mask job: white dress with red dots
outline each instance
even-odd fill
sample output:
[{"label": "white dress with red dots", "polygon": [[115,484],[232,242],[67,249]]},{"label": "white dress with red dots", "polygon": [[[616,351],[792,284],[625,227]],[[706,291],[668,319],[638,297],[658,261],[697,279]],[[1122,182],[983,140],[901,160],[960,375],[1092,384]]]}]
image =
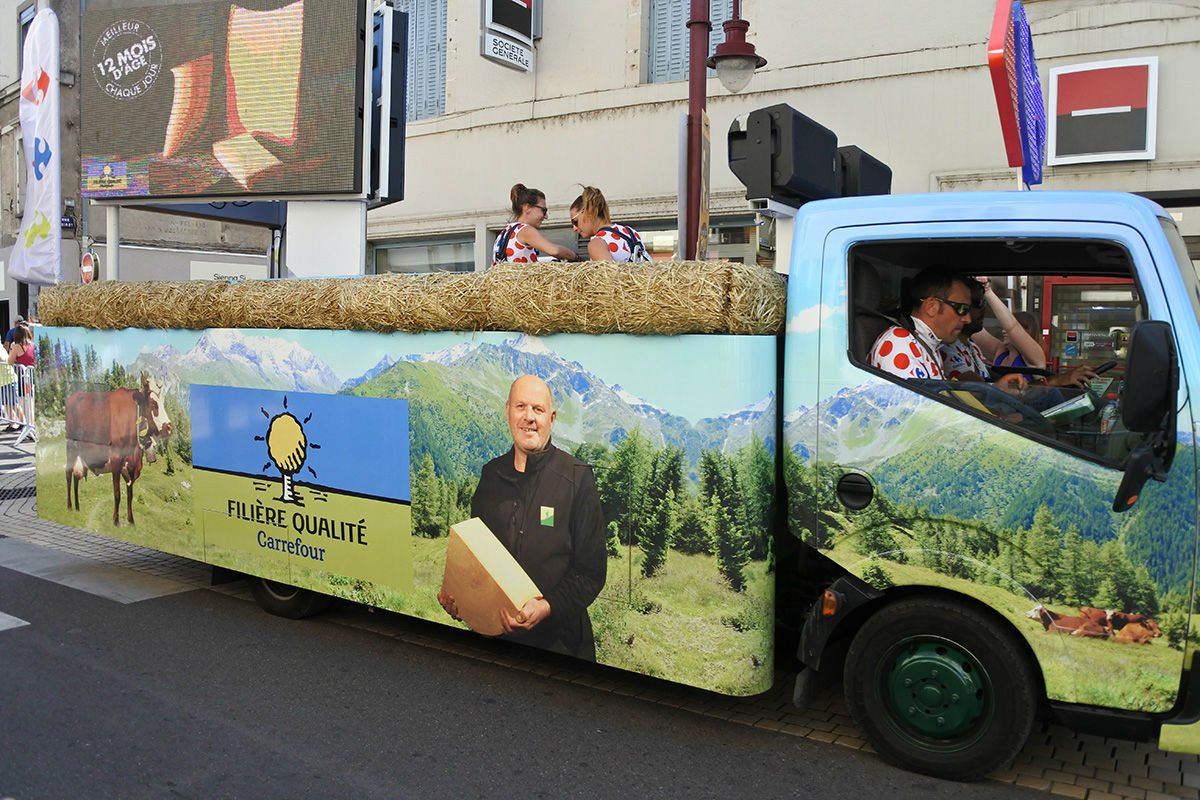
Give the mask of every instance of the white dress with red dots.
[{"label": "white dress with red dots", "polygon": [[[497,238],[493,258],[493,262],[535,263],[538,259],[537,250],[534,248],[519,241],[517,237],[521,230],[526,227],[526,223],[515,222],[508,225]],[[503,243],[506,249],[502,253],[500,247]]]},{"label": "white dress with red dots", "polygon": [[940,343],[930,327],[919,319],[913,319],[914,329],[921,342],[907,329],[897,326],[884,331],[876,340],[869,356],[869,363],[873,366],[903,378],[927,379],[943,377],[943,371],[938,352]]},{"label": "white dress with red dots", "polygon": [[[629,238],[636,244],[641,245],[641,252],[646,252],[639,233],[629,226],[613,224],[600,229],[591,240],[599,239],[605,243],[614,261],[621,262],[627,262],[641,259],[635,259],[633,250],[625,237]],[[625,238],[619,234],[624,232]]]}]

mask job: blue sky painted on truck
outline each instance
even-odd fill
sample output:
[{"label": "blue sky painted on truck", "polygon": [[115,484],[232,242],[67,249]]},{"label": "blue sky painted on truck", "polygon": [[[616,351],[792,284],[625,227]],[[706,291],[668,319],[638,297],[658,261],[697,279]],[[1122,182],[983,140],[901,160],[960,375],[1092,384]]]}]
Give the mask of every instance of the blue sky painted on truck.
[{"label": "blue sky painted on truck", "polygon": [[[528,337],[531,347],[545,346],[567,360],[577,362],[595,376],[651,404],[692,421],[734,412],[762,401],[774,383],[776,337],[703,335],[659,336],[558,334],[544,337]],[[458,345],[501,344],[520,335],[508,332],[430,332],[415,334],[385,334],[357,331],[244,329],[240,332],[249,337],[277,338],[292,342],[322,360],[342,382],[362,375],[387,355],[396,360],[412,354],[431,354]],[[96,349],[106,369],[114,361],[130,367],[139,354],[169,345],[185,355],[205,331],[128,329],[121,331],[87,330],[81,338]],[[73,341],[82,341],[77,329]]]},{"label": "blue sky painted on truck", "polygon": [[[275,457],[295,451],[304,453],[295,480],[380,498],[410,501],[408,403],[404,400],[194,385],[191,392],[193,464],[198,467],[281,479]],[[303,432],[308,447],[299,450],[283,435],[272,456],[271,426],[273,418],[290,413]]]}]

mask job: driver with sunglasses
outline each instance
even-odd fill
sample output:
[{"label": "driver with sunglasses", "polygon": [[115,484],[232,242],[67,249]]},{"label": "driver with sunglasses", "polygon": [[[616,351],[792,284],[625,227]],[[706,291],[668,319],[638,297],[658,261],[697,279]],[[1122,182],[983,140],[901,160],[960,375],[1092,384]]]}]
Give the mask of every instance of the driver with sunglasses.
[{"label": "driver with sunglasses", "polygon": [[[911,292],[914,299],[909,309],[912,329],[899,325],[886,329],[876,340],[869,355],[869,364],[905,379],[948,379],[943,361],[944,346],[954,346],[969,319],[973,300],[971,288],[962,276],[944,267],[936,266],[923,269],[912,279]],[[1024,379],[1015,373],[996,381],[1018,391],[1023,388]]]}]

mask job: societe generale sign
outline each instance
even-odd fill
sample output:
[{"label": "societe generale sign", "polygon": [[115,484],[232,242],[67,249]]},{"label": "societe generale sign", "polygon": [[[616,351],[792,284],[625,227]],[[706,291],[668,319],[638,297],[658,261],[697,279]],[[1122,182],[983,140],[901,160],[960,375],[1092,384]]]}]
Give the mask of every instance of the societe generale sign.
[{"label": "societe generale sign", "polygon": [[481,40],[481,55],[509,67],[526,72],[533,71],[533,0],[483,0],[483,28]]}]

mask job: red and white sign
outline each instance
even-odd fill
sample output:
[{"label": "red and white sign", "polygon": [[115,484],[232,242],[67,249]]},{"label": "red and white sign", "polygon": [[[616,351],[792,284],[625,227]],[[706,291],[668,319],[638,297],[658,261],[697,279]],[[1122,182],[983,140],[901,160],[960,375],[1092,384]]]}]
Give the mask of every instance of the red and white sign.
[{"label": "red and white sign", "polygon": [[81,260],[81,275],[82,283],[87,284],[91,283],[94,278],[96,269],[96,256],[89,250],[84,253]]},{"label": "red and white sign", "polygon": [[1050,98],[1049,161],[1051,165],[1126,160],[1149,160],[1155,157],[1157,94],[1157,57],[1086,63],[1050,70]]}]

